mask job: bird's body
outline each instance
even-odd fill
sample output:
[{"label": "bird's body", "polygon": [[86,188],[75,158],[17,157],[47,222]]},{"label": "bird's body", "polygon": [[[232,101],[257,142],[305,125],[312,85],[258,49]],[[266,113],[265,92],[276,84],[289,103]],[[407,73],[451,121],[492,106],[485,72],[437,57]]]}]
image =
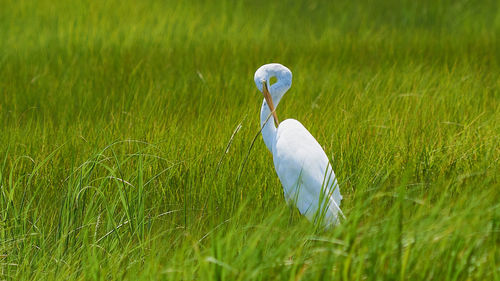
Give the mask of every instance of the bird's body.
[{"label": "bird's body", "polygon": [[[273,151],[273,160],[277,174],[283,186],[285,198],[289,203],[295,203],[300,212],[313,222],[319,205],[324,207],[324,221],[328,224],[335,223],[337,219],[337,215],[338,206],[342,198],[339,191],[336,178],[327,156],[320,145],[304,126],[299,121],[292,119],[288,119],[279,124]],[[319,204],[321,196],[324,191],[324,200]]]},{"label": "bird's body", "polygon": [[[291,204],[295,204],[301,213],[313,222],[320,219],[326,227],[332,226],[338,223],[338,215],[342,213],[339,207],[342,199],[334,173],[327,156],[318,142],[298,120],[288,119],[280,123],[277,128],[269,117],[274,113],[274,103],[277,106],[282,97],[291,86],[291,72],[285,67],[279,64],[267,64],[258,69],[254,76],[257,87],[264,93],[265,98],[262,105],[261,116],[262,135],[267,147],[271,151],[276,172],[283,186],[285,199]],[[268,85],[270,77],[277,77],[277,82],[272,85]],[[273,114],[277,124],[277,115]]]}]

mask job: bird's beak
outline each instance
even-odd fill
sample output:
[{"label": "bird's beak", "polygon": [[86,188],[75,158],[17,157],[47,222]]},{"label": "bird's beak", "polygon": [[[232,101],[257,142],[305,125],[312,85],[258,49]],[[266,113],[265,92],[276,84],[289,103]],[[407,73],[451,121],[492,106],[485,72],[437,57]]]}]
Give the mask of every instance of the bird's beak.
[{"label": "bird's beak", "polygon": [[280,125],[279,124],[278,118],[276,113],[275,110],[271,95],[270,94],[268,90],[266,81],[264,81],[262,82],[263,86],[263,94],[266,101],[269,107],[274,119],[276,126]]}]

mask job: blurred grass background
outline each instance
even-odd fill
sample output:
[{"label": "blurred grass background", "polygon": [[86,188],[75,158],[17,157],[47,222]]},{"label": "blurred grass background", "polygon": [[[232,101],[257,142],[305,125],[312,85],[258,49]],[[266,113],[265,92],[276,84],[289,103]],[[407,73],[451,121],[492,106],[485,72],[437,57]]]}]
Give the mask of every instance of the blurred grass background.
[{"label": "blurred grass background", "polygon": [[[20,1],[0,0],[0,279],[148,280],[152,279],[251,280],[404,280],[491,280],[500,278],[500,193],[499,189],[500,5],[497,1],[216,1]],[[252,140],[259,129],[259,113],[262,97],[253,84],[253,72],[262,64],[278,61],[293,70],[293,86],[278,108],[279,119],[294,118],[302,122],[321,143],[330,158],[344,196],[342,208],[348,219],[330,232],[316,232],[307,220],[286,206],[272,160],[260,136],[249,153]]]}]

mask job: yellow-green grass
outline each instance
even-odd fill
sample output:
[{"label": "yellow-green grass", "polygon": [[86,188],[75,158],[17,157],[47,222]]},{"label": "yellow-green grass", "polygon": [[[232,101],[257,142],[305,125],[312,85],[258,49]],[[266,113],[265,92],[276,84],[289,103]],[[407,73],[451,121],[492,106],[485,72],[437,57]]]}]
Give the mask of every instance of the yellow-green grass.
[{"label": "yellow-green grass", "polygon": [[[500,4],[496,1],[305,1],[181,1],[2,1],[0,12],[0,279],[12,280],[352,280],[491,280],[500,278],[499,102],[500,98]],[[259,113],[262,97],[253,83],[253,73],[262,63],[279,62],[289,67],[294,75],[293,86],[278,108],[279,119],[296,118],[321,142],[336,172],[344,199],[341,205],[347,219],[331,231],[319,231],[295,210],[288,208],[269,153],[259,136],[251,149],[252,140],[259,130]]]}]

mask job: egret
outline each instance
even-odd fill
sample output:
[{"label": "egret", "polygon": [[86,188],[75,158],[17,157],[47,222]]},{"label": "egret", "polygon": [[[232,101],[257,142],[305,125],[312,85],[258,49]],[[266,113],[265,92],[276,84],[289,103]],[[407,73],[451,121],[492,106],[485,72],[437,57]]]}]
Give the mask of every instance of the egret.
[{"label": "egret", "polygon": [[[275,110],[283,96],[291,88],[292,78],[292,72],[286,67],[277,63],[262,65],[255,73],[254,80],[257,87],[264,97],[261,109],[260,118],[262,136],[265,144],[272,154],[276,172],[283,186],[285,200],[290,204],[295,204],[302,215],[314,223],[319,221],[326,229],[339,223],[339,215],[344,216],[339,207],[342,199],[336,177],[326,154],[319,143],[301,123],[294,119],[287,119],[280,123]],[[271,85],[270,80],[274,77],[277,81]],[[275,122],[270,121],[271,114]]]}]

